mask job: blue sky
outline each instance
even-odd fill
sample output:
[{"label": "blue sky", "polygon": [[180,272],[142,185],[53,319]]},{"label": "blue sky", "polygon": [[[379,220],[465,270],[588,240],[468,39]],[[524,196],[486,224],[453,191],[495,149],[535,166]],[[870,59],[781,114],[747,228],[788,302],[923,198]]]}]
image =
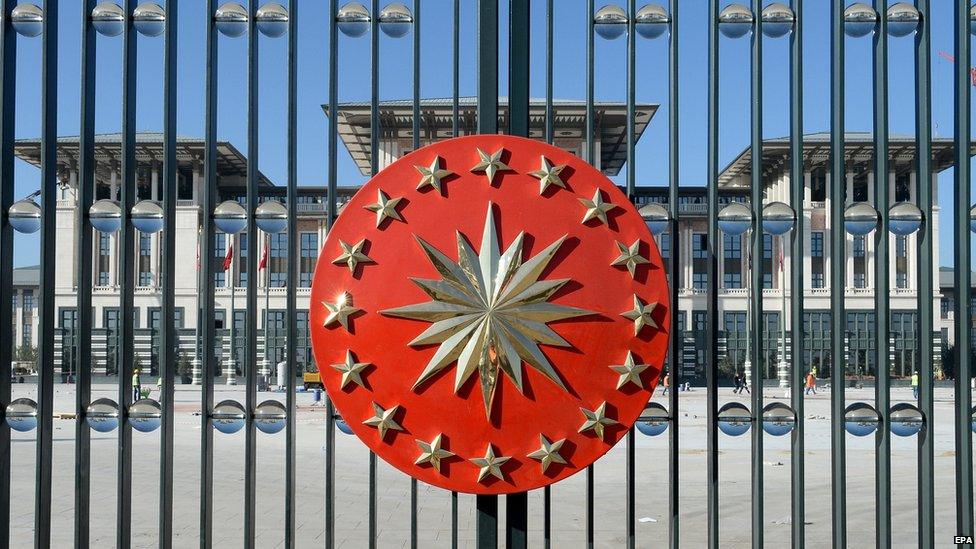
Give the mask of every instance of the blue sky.
[{"label": "blue sky", "polygon": [[[327,170],[327,120],[319,106],[328,101],[328,54],[327,1],[300,1],[299,27],[298,172],[300,185],[325,185]],[[680,177],[682,185],[703,186],[706,177],[707,2],[683,2],[680,23]],[[661,186],[667,183],[667,40],[638,40],[637,101],[663,104],[635,150],[638,186]],[[286,38],[260,38],[259,168],[278,184],[285,184],[286,80]],[[182,135],[203,137],[206,18],[204,1],[180,3],[178,66],[178,132]],[[749,39],[721,39],[720,163],[724,164],[749,144]],[[804,121],[806,133],[829,130],[829,2],[805,2]],[[561,0],[555,3],[554,94],[559,99],[585,98],[585,39],[586,9],[585,0]],[[218,137],[246,151],[246,39],[221,37],[219,47]],[[421,96],[448,97],[452,94],[451,0],[423,1]],[[80,8],[77,2],[62,2],[60,15],[58,135],[78,135]],[[932,79],[934,136],[952,137],[952,64],[938,56],[938,51],[952,52],[952,2],[933,2],[933,66]],[[764,41],[764,131],[767,138],[788,135],[788,38]],[[889,39],[890,133],[914,134],[914,97],[913,38]],[[98,37],[96,131],[102,133],[121,130],[121,37]],[[40,38],[18,38],[17,100],[17,138],[36,137],[40,132]],[[847,130],[872,130],[871,56],[872,38],[847,39]],[[139,38],[138,130],[162,130],[162,38]],[[380,99],[411,98],[412,89],[412,34],[399,40],[380,34]],[[369,35],[356,39],[340,36],[339,101],[369,100]],[[596,99],[625,101],[626,40],[607,41],[596,37]],[[476,82],[476,2],[461,1],[461,95],[474,95]],[[545,2],[536,0],[532,6],[531,90],[533,97],[545,96]],[[952,265],[952,170],[940,177],[940,265]],[[38,235],[17,236],[14,261],[17,267],[37,263]],[[16,196],[24,196],[37,188],[40,170],[17,161]],[[338,171],[340,185],[356,185],[365,181],[340,145]],[[501,14],[500,91],[507,96],[507,20]]]}]

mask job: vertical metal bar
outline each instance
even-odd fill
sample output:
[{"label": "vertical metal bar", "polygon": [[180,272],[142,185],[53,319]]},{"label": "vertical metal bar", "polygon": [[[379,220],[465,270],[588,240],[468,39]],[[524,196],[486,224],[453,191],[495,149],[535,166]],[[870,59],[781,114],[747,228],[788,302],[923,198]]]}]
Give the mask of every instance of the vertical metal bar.
[{"label": "vertical metal bar", "polygon": [[931,33],[929,0],[915,0],[921,15],[915,42],[916,149],[916,186],[918,206],[922,212],[923,222],[918,233],[917,242],[918,257],[917,288],[919,322],[923,335],[919,344],[919,406],[924,418],[923,428],[918,437],[918,546],[922,548],[935,547],[934,510],[934,392],[933,364],[934,360],[933,335],[933,302],[934,266],[932,261],[934,224],[932,218],[934,181],[932,176],[931,155]]},{"label": "vertical metal bar", "polygon": [[247,142],[246,195],[248,216],[247,227],[247,274],[245,328],[246,339],[244,372],[245,376],[245,406],[246,414],[244,480],[244,547],[249,549],[255,547],[256,531],[256,427],[252,418],[257,404],[256,384],[257,348],[257,315],[258,258],[260,243],[255,214],[259,202],[258,175],[259,148],[258,143],[259,128],[258,89],[258,34],[256,26],[256,13],[259,0],[250,0],[248,6],[247,69]]},{"label": "vertical metal bar", "polygon": [[832,0],[830,16],[831,61],[830,78],[830,171],[831,183],[829,224],[831,228],[830,283],[831,307],[831,448],[832,494],[832,540],[835,547],[846,547],[846,445],[843,421],[845,410],[845,387],[844,370],[846,362],[845,349],[846,320],[845,315],[845,245],[844,214],[846,195],[844,100],[844,16],[845,4],[843,0]]},{"label": "vertical metal bar", "polygon": [[668,362],[668,374],[670,378],[669,407],[670,427],[668,437],[669,473],[668,490],[668,530],[669,546],[673,549],[679,548],[679,497],[680,493],[679,470],[679,419],[678,396],[680,380],[679,371],[682,362],[681,333],[678,328],[680,275],[679,187],[680,183],[679,162],[679,33],[679,0],[669,0],[671,18],[668,51],[669,62],[668,123],[669,158],[669,204],[671,221],[669,230],[671,248],[668,269],[670,280],[670,324]]},{"label": "vertical metal bar", "polygon": [[[11,12],[15,4],[14,0],[1,0],[0,5],[0,103],[8,108],[0,109],[0,303],[11,303],[13,295],[13,229],[9,222],[8,211],[14,200],[14,136],[16,104],[16,33],[9,24]],[[0,546],[9,546],[10,530],[10,492],[11,476],[10,429],[6,422],[0,422]],[[11,378],[13,354],[13,345],[2,345],[0,349],[0,405],[5,407],[11,400]],[[13,322],[13,311],[11,307],[0,307],[0,326],[11,326]]]},{"label": "vertical metal bar", "polygon": [[[420,148],[420,81],[421,59],[420,50],[421,26],[421,0],[413,0],[414,8],[413,33],[413,93],[412,140],[413,150]],[[416,549],[418,544],[418,480],[411,476],[410,483],[410,549]],[[432,129],[436,139],[436,127]]]},{"label": "vertical metal bar", "polygon": [[890,234],[888,230],[889,187],[888,134],[888,86],[887,1],[875,0],[874,6],[879,18],[879,24],[874,35],[873,78],[874,150],[874,182],[875,206],[880,215],[880,227],[875,233],[875,305],[876,313],[875,326],[876,358],[875,406],[882,419],[876,434],[875,443],[876,473],[875,477],[876,543],[878,547],[891,546],[891,453],[889,415],[890,408],[889,325],[889,244]]},{"label": "vertical metal bar", "polygon": [[285,402],[287,413],[286,418],[285,491],[285,548],[290,549],[296,546],[296,434],[296,404],[295,399],[296,357],[298,327],[297,314],[298,260],[299,240],[297,228],[297,86],[297,40],[298,0],[289,0],[287,71],[288,86],[287,135],[287,187],[289,260],[287,265],[286,322],[286,343],[285,354],[287,382],[283,383],[278,379],[278,385],[284,385],[286,391]]},{"label": "vertical metal bar", "polygon": [[[586,0],[586,69],[585,84],[586,88],[585,143],[585,160],[595,167],[594,104],[594,4],[594,0]],[[586,468],[585,516],[586,545],[587,549],[593,549],[595,540],[594,507],[594,468],[592,464]]]},{"label": "vertical metal bar", "polygon": [[718,204],[718,191],[719,69],[718,0],[709,0],[708,23],[708,123],[707,195],[708,221],[707,246],[708,259],[707,272],[708,294],[706,337],[707,341],[706,372],[707,400],[706,404],[707,426],[706,450],[707,454],[707,516],[708,546],[712,549],[717,549],[719,541],[719,529],[718,480],[719,476],[717,415],[718,405],[718,342],[718,260],[717,249],[721,238],[717,226]]},{"label": "vertical metal bar", "polygon": [[[337,198],[336,194],[337,174],[338,58],[338,29],[336,20],[337,0],[329,0],[328,8],[329,36],[329,107],[328,134],[327,213],[327,229],[331,230],[337,214]],[[334,409],[330,398],[326,393],[326,438],[325,521],[325,549],[332,549],[335,544],[335,424]]]},{"label": "vertical metal bar", "polygon": [[[136,121],[137,33],[131,22],[131,18],[127,18],[124,31],[123,62],[122,177],[122,221],[120,240],[119,286],[121,297],[120,311],[134,311],[135,260],[134,253],[135,230],[130,221],[131,210],[137,199],[136,188],[136,166],[135,147]],[[132,449],[131,445],[132,435],[131,429],[121,412],[127,410],[132,402],[132,379],[134,368],[134,345],[135,315],[120,314],[119,333],[120,340],[119,397],[120,420],[118,440],[117,545],[119,549],[126,549],[131,544]],[[136,6],[135,0],[126,0],[124,10],[130,15]]]},{"label": "vertical metal bar", "polygon": [[790,289],[791,293],[791,403],[797,422],[791,435],[791,541],[793,547],[800,549],[805,545],[804,523],[805,519],[804,454],[804,397],[802,389],[804,377],[803,346],[803,298],[805,283],[803,268],[805,224],[804,198],[805,186],[803,140],[803,75],[802,71],[803,11],[803,0],[792,0],[792,8],[795,14],[794,27],[790,43],[790,180],[791,204],[795,212],[796,220],[791,237]]},{"label": "vertical metal bar", "polygon": [[[553,9],[553,0],[546,0],[546,79],[544,117],[545,117],[544,138],[549,145],[553,144],[554,130],[553,99]],[[545,549],[549,549],[551,545],[551,486],[547,485],[543,490],[543,536]]]},{"label": "vertical metal bar", "polygon": [[[370,85],[371,91],[370,100],[370,177],[376,176],[379,169],[379,141],[380,137],[379,118],[379,35],[378,16],[380,8],[378,0],[372,0],[370,29],[371,72]],[[377,460],[376,454],[370,450],[368,464],[368,519],[369,547],[372,549],[376,548],[378,530],[377,521],[377,488],[376,484]]]},{"label": "vertical metal bar", "polygon": [[[459,137],[459,52],[460,34],[459,30],[460,24],[460,0],[454,0],[453,11],[452,62],[452,137]],[[451,543],[452,549],[457,549],[459,544],[458,523],[458,492],[451,491]]]},{"label": "vertical metal bar", "polygon": [[[76,208],[76,285],[78,324],[74,341],[77,369],[76,373],[75,470],[74,543],[77,548],[89,547],[90,467],[90,429],[84,419],[91,396],[91,390],[92,264],[92,230],[89,220],[89,209],[93,201],[95,181],[94,142],[96,50],[96,35],[89,16],[97,0],[87,0],[81,3],[81,59],[80,64],[81,80],[77,199]],[[9,540],[0,538],[0,545],[7,546]],[[9,375],[0,376],[9,383]],[[1,319],[0,325],[9,325]],[[10,399],[3,397],[4,403]],[[3,302],[10,302],[4,297]]]},{"label": "vertical metal bar", "polygon": [[[161,549],[168,549],[172,546],[173,524],[174,434],[174,379],[177,348],[179,344],[176,332],[174,311],[175,287],[177,174],[176,144],[177,40],[178,25],[172,23],[165,26],[164,60],[163,157],[163,194],[164,228],[162,236],[162,304],[161,318],[162,326],[160,375],[162,379],[161,396],[162,413],[160,455],[159,545]],[[172,22],[178,21],[178,0],[166,0],[166,20]]]},{"label": "vertical metal bar", "polygon": [[[635,183],[635,158],[634,151],[635,145],[634,126],[636,94],[636,34],[635,30],[636,0],[629,0],[627,6],[628,19],[627,17],[626,102],[626,190],[627,197],[632,203],[634,199]],[[626,484],[626,511],[625,516],[626,546],[631,549],[636,548],[636,452],[635,429],[632,425],[626,436],[625,448],[626,456],[625,474]]]},{"label": "vertical metal bar", "polygon": [[213,484],[213,443],[212,412],[214,401],[214,372],[218,367],[214,346],[216,339],[214,283],[215,230],[212,215],[216,202],[217,178],[216,172],[217,154],[216,146],[217,116],[217,32],[213,18],[216,7],[216,0],[207,0],[207,25],[206,56],[204,184],[200,192],[201,209],[200,220],[202,225],[200,250],[202,279],[198,293],[202,318],[198,323],[201,327],[201,368],[202,372],[201,407],[200,538],[200,549],[212,548]]},{"label": "vertical metal bar", "polygon": [[476,521],[477,541],[476,546],[480,549],[484,549],[493,548],[498,546],[497,522],[498,510],[498,500],[497,496],[490,496],[478,495],[476,498]]},{"label": "vertical metal bar", "polygon": [[[764,234],[762,222],[764,187],[763,178],[763,140],[762,45],[763,41],[762,26],[762,0],[752,0],[752,7],[755,23],[752,35],[751,52],[751,204],[753,212],[752,248],[751,291],[750,295],[752,314],[751,336],[752,340],[751,374],[752,390],[751,394],[753,423],[751,435],[751,465],[752,473],[751,491],[752,547],[761,549],[763,545],[763,496],[764,492],[763,465],[763,431],[761,424],[763,401],[763,385],[766,362],[763,346],[763,266]],[[709,243],[718,250],[720,240]]]},{"label": "vertical metal bar", "polygon": [[971,362],[973,346],[972,339],[971,268],[971,234],[969,230],[969,210],[971,203],[971,96],[970,81],[971,47],[969,29],[969,7],[967,2],[957,2],[955,13],[955,50],[956,57],[954,86],[955,92],[955,130],[954,141],[955,163],[955,202],[954,231],[956,236],[954,261],[956,301],[955,321],[955,349],[956,355],[955,404],[956,534],[973,535],[974,526],[973,489],[973,464],[971,418],[972,397],[970,383],[973,375]]},{"label": "vertical metal bar", "polygon": [[57,140],[57,65],[58,43],[58,0],[45,0],[41,58],[41,191],[42,209],[40,273],[40,333],[38,351],[38,420],[36,449],[37,453],[34,540],[37,549],[50,547],[51,534],[53,415],[54,348],[55,312],[54,302],[56,261],[54,240],[56,236]]}]

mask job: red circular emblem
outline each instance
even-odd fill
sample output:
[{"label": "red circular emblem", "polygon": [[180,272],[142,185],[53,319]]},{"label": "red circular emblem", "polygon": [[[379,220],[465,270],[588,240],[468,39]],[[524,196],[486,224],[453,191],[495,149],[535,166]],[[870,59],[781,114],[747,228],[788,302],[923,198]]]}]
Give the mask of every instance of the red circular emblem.
[{"label": "red circular emblem", "polygon": [[636,421],[657,382],[667,350],[668,290],[660,254],[639,213],[604,175],[574,155],[539,141],[500,135],[478,135],[444,141],[407,154],[373,178],[345,206],[322,248],[312,287],[310,325],[315,356],[324,385],[338,411],[358,437],[384,460],[419,480],[454,491],[485,494],[518,492],[545,486],[585,468],[609,450]]}]

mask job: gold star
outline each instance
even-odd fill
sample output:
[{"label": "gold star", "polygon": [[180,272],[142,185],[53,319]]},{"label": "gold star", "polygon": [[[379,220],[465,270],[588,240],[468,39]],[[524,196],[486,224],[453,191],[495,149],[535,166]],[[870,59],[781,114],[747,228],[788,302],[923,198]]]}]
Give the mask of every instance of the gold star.
[{"label": "gold star", "polygon": [[617,385],[618,390],[628,383],[632,383],[640,388],[645,388],[640,375],[650,366],[646,364],[635,364],[632,353],[628,351],[627,356],[623,365],[612,365],[609,367],[620,375]]},{"label": "gold star", "polygon": [[646,326],[650,326],[651,328],[658,329],[658,325],[652,316],[659,304],[656,302],[645,304],[635,293],[634,298],[634,309],[621,313],[621,315],[630,320],[634,321],[635,327],[635,336],[639,334],[642,329]]},{"label": "gold star", "polygon": [[539,460],[541,463],[542,473],[545,473],[549,466],[554,463],[559,464],[568,464],[559,452],[566,439],[561,439],[554,442],[549,441],[545,435],[540,434],[541,447],[537,450],[527,455],[528,458]]},{"label": "gold star", "polygon": [[352,306],[352,296],[348,292],[344,292],[337,297],[336,303],[321,302],[328,309],[329,313],[323,325],[327,328],[337,323],[348,331],[349,329],[349,322],[348,317],[362,310]]},{"label": "gold star", "polygon": [[378,201],[363,207],[366,209],[376,213],[377,218],[376,225],[378,227],[388,218],[403,221],[396,209],[402,198],[396,198],[390,199],[388,195],[381,190],[378,190]]},{"label": "gold star", "polygon": [[485,456],[482,458],[476,458],[470,459],[471,462],[480,467],[478,481],[481,482],[489,475],[496,477],[497,479],[504,480],[504,476],[501,470],[502,465],[512,458],[509,457],[495,456],[492,445],[489,443],[487,447]]},{"label": "gold star", "polygon": [[403,431],[402,427],[394,421],[394,417],[397,413],[399,409],[399,405],[393,407],[388,410],[384,410],[381,406],[373,402],[374,416],[369,418],[362,423],[365,425],[377,428],[382,441],[385,437],[387,432],[391,430],[396,431]]},{"label": "gold star", "polygon": [[442,192],[442,186],[441,179],[454,174],[452,171],[440,168],[441,157],[436,156],[429,167],[414,165],[415,168],[422,176],[416,190],[421,190],[429,186],[433,188],[440,193]]},{"label": "gold star", "polygon": [[552,185],[565,189],[565,184],[559,176],[562,170],[566,168],[566,164],[553,166],[551,162],[543,155],[541,158],[541,166],[540,170],[529,172],[529,175],[540,180],[540,195],[544,193],[549,186]]},{"label": "gold star", "polygon": [[592,199],[579,198],[579,200],[587,209],[582,221],[584,224],[593,219],[597,219],[604,224],[609,224],[606,213],[618,207],[610,202],[604,202],[603,196],[601,191],[597,189],[594,194]]},{"label": "gold star", "polygon": [[637,266],[641,264],[649,264],[649,260],[640,255],[639,251],[640,245],[640,240],[638,239],[629,247],[620,242],[616,242],[620,255],[616,258],[612,264],[613,266],[626,265],[628,272],[634,278]]},{"label": "gold star", "polygon": [[477,152],[480,158],[480,162],[469,171],[474,172],[484,172],[488,178],[489,185],[493,184],[493,179],[497,172],[502,171],[512,171],[511,168],[499,160],[506,150],[504,148],[500,149],[489,155],[478,147]]},{"label": "gold star", "polygon": [[441,448],[443,434],[438,434],[430,443],[417,439],[414,440],[421,450],[420,456],[416,459],[415,464],[420,465],[427,463],[440,474],[441,470],[441,460],[454,456],[455,454]]},{"label": "gold star", "polygon": [[365,388],[365,386],[360,373],[372,363],[365,363],[355,362],[351,350],[347,351],[344,363],[332,364],[333,368],[342,373],[340,389],[344,389],[350,383],[354,383],[359,386]]},{"label": "gold star", "polygon": [[591,429],[602,441],[604,438],[605,427],[618,424],[617,421],[606,416],[606,408],[607,404],[605,401],[598,407],[592,411],[581,407],[580,409],[585,417],[585,421],[579,430],[580,434]]},{"label": "gold star", "polygon": [[355,270],[360,262],[365,263],[376,263],[363,252],[361,252],[368,240],[364,239],[353,245],[348,244],[340,239],[339,244],[342,249],[342,253],[333,260],[333,264],[340,264],[345,263],[348,267],[351,273],[355,274]]}]

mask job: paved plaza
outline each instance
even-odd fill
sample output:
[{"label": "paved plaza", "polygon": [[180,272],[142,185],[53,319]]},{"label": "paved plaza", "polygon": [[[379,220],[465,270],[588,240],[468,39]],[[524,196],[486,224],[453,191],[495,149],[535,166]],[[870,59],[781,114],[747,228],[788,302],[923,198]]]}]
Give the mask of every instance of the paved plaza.
[{"label": "paved plaza", "polygon": [[[325,489],[324,408],[312,406],[313,395],[300,392],[297,424],[298,508],[297,538],[299,547],[319,547],[323,545]],[[680,393],[681,545],[699,548],[706,541],[705,391],[700,388]],[[174,547],[197,547],[200,428],[198,387],[178,384],[176,393]],[[830,451],[829,390],[806,398],[807,539],[811,547],[828,547],[830,532]],[[339,548],[365,547],[367,537],[367,450],[355,437],[337,433],[336,539]],[[733,438],[720,434],[721,541],[724,548],[749,546],[750,516],[750,436]],[[638,434],[637,534],[639,547],[660,546],[667,538],[667,436],[651,438]],[[244,432],[229,436],[215,433],[214,538],[215,547],[238,547],[242,544]],[[264,548],[283,547],[284,459],[285,435],[258,435],[257,546]],[[874,437],[848,438],[848,527],[850,547],[874,546]],[[159,432],[149,434],[133,433],[133,547],[155,547],[158,512],[158,468]],[[117,439],[114,433],[92,435],[91,543],[95,547],[114,547]],[[621,547],[625,532],[625,456],[623,442],[596,464],[596,539],[599,547]],[[787,547],[790,535],[789,438],[765,436],[765,533],[767,547]],[[938,542],[949,547],[954,524],[952,390],[939,387],[935,405],[936,529]],[[72,544],[74,492],[74,420],[54,419],[53,546],[66,548]],[[892,444],[894,539],[906,548],[916,545],[916,438],[895,439]],[[12,448],[12,541],[17,548],[32,545],[35,448],[33,433],[14,433]],[[378,470],[379,547],[407,547],[409,532],[409,478],[381,461]],[[584,477],[579,474],[553,487],[553,547],[579,547],[585,538]],[[450,493],[421,484],[419,499],[419,534],[421,547],[450,547]],[[458,499],[461,547],[474,547],[474,496],[460,495]],[[540,490],[529,495],[530,546],[542,546],[542,494]],[[55,413],[74,411],[74,385],[55,385]],[[218,386],[215,399],[243,398],[243,387]],[[14,397],[37,397],[34,384],[14,385]],[[873,399],[871,389],[848,389],[848,401]],[[116,396],[113,385],[96,385],[92,398]],[[912,398],[909,388],[893,389],[893,403]],[[766,400],[783,399],[782,390],[766,389]],[[720,398],[723,403],[740,397],[723,387]],[[285,397],[280,393],[261,393],[258,399]]]}]

